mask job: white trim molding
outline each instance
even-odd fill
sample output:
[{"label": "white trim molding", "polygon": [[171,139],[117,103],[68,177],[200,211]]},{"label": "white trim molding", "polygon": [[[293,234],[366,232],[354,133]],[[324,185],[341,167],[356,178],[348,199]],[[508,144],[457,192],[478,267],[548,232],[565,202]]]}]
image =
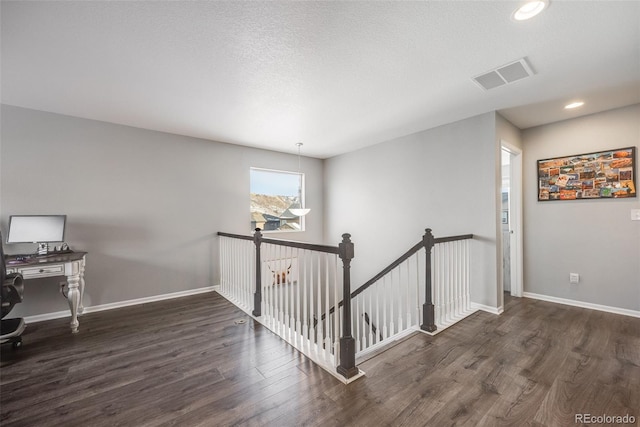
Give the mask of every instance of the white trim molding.
[{"label": "white trim molding", "polygon": [[484,311],[493,314],[498,315],[503,314],[504,310],[503,306],[497,307],[493,307],[481,304],[471,302],[470,306],[471,306],[472,309]]},{"label": "white trim molding", "polygon": [[523,297],[561,304],[583,308],[591,309],[616,314],[640,318],[640,311],[609,306],[562,298],[527,292],[523,292]]},{"label": "white trim molding", "polygon": [[[93,306],[85,307],[82,314],[84,314],[120,308],[147,303],[159,301],[193,295],[215,291],[213,286],[206,287],[166,294],[157,295],[148,297]],[[67,310],[30,316],[25,316],[24,319],[26,324],[61,318],[69,317],[71,313]]]}]

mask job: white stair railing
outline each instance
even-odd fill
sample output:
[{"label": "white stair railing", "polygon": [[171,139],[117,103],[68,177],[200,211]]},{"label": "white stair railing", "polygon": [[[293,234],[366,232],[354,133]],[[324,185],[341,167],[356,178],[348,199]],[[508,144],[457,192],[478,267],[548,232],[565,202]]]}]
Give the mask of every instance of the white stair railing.
[{"label": "white stair railing", "polygon": [[346,383],[360,376],[355,365],[356,356],[360,357],[418,330],[434,335],[475,312],[470,303],[470,246],[474,235],[455,236],[435,239],[428,228],[421,241],[369,281],[350,293],[350,263],[353,256],[353,245],[348,234],[343,235],[343,242],[337,246],[314,245],[306,243],[263,238],[258,229],[253,237],[220,233],[220,279],[219,292],[315,362]]},{"label": "white stair railing", "polygon": [[335,322],[333,316],[323,316],[332,306],[336,306],[342,298],[342,284],[339,273],[339,260],[337,254],[283,246],[272,244],[262,244],[263,263],[262,284],[262,320],[265,325],[303,353],[319,364],[330,367],[334,372],[339,363],[336,350],[339,344],[340,330],[340,322]]},{"label": "white stair railing", "polygon": [[[352,293],[352,304],[354,308],[354,328],[356,340],[356,356],[360,358],[419,329],[433,336],[476,311],[470,307],[470,281],[469,272],[471,235],[435,239],[428,229],[423,240],[364,285]],[[425,311],[424,306],[432,306],[433,319],[425,319],[425,313],[430,317],[429,310]],[[430,290],[430,299],[426,299],[427,286]],[[429,284],[425,283],[428,272],[430,279]]]},{"label": "white stair railing", "polygon": [[259,228],[253,237],[218,232],[220,240],[220,282],[217,291],[308,357],[344,382],[353,381],[362,375],[355,365],[355,351],[350,328],[352,323],[343,321],[347,308],[341,308],[337,314],[326,315],[342,302],[345,288],[350,310],[349,277],[350,262],[353,257],[353,245],[348,234],[343,234],[343,241],[337,246],[316,245],[306,243],[263,238]]},{"label": "white stair railing", "polygon": [[436,324],[439,332],[456,323],[477,310],[471,308],[470,299],[470,239],[443,242],[435,244],[433,254],[434,276],[433,280],[434,286],[434,299]]},{"label": "white stair railing", "polygon": [[243,239],[219,236],[219,263],[220,269],[219,292],[245,312],[250,313],[253,307],[253,301],[255,274],[255,247],[252,239]]},{"label": "white stair railing", "polygon": [[377,348],[380,344],[384,345],[388,341],[396,340],[409,333],[413,332],[420,324],[420,309],[424,298],[420,296],[420,289],[424,287],[424,252],[420,251],[412,255],[399,265],[385,274],[352,299],[354,309],[357,354]]}]

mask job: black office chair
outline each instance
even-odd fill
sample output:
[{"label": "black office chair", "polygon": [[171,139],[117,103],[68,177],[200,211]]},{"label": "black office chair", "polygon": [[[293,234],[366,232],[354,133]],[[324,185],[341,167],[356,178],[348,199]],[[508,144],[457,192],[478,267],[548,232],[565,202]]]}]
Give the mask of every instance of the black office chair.
[{"label": "black office chair", "polygon": [[22,334],[25,328],[25,323],[23,318],[3,319],[13,308],[15,304],[22,302],[23,294],[23,278],[21,274],[17,273],[7,275],[5,258],[2,245],[2,236],[0,232],[0,278],[1,290],[0,294],[1,314],[0,337],[0,344],[12,343],[14,348],[19,348],[22,344]]}]

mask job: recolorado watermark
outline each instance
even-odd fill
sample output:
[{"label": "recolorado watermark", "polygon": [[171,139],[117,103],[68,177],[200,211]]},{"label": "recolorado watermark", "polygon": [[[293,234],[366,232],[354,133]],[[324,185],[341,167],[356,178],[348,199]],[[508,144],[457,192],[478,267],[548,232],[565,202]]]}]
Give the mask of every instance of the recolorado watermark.
[{"label": "recolorado watermark", "polygon": [[628,414],[622,415],[609,415],[605,414],[601,415],[597,415],[585,413],[581,414],[575,414],[574,421],[577,425],[578,423],[585,424],[636,424],[636,416]]}]

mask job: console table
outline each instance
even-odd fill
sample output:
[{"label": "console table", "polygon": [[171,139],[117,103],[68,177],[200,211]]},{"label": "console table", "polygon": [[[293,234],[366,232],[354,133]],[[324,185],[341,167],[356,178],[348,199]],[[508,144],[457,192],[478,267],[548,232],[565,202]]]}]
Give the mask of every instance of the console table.
[{"label": "console table", "polygon": [[21,273],[25,281],[31,279],[61,276],[66,276],[67,282],[67,298],[71,313],[71,321],[70,325],[72,333],[77,333],[79,325],[77,317],[82,313],[84,308],[82,302],[84,293],[85,283],[84,277],[86,257],[87,252],[67,252],[69,253],[50,254],[43,256],[33,256],[22,260],[20,256],[8,256],[6,260],[7,268],[7,273]]}]

